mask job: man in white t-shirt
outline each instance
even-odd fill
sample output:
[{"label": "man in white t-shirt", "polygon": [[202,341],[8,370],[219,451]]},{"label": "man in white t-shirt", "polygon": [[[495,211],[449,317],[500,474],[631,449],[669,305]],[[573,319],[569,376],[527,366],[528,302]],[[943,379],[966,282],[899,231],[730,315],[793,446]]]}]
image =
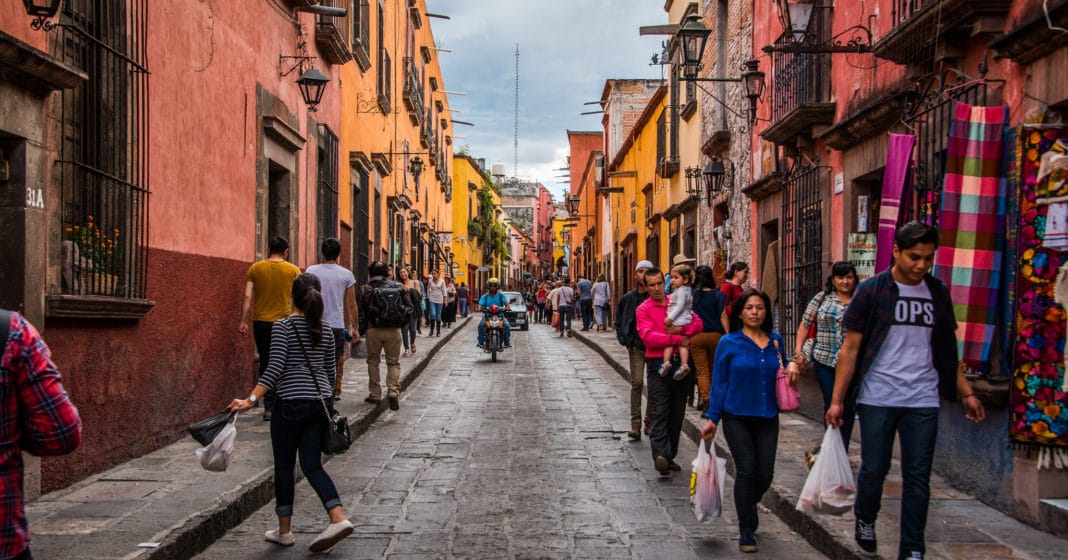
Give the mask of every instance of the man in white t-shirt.
[{"label": "man in white t-shirt", "polygon": [[337,373],[334,391],[334,400],[341,400],[341,384],[345,359],[344,352],[346,339],[350,336],[353,343],[359,343],[359,331],[355,327],[358,321],[358,310],[355,298],[355,278],[350,270],[338,264],[341,248],[340,242],[334,238],[326,238],[321,245],[322,263],[308,267],[306,272],[314,275],[320,280],[324,309],[323,320],[331,327],[335,344],[335,356],[338,361]]},{"label": "man in white t-shirt", "polygon": [[939,240],[939,230],[919,222],[910,222],[897,230],[893,249],[894,267],[860,284],[842,321],[847,333],[838,357],[832,402],[824,418],[829,425],[841,426],[844,400],[855,400],[860,421],[862,462],[858,473],[855,506],[855,541],[865,555],[877,555],[875,523],[881,504],[883,485],[891,464],[895,435],[900,439],[902,474],[900,559],[922,559],[925,553],[925,528],[930,496],[929,483],[937,435],[940,400],[960,400],[967,418],[978,423],[986,416],[984,408],[958,365],[957,326],[948,287],[930,274]]}]

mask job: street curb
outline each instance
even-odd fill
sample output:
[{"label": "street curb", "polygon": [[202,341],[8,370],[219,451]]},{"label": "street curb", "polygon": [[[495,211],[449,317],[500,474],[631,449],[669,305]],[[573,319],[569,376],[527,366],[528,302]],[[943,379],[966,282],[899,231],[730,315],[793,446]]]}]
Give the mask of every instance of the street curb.
[{"label": "street curb", "polygon": [[[147,560],[186,560],[205,550],[230,530],[240,525],[254,513],[274,500],[273,477],[273,467],[268,467],[248,483],[236,490],[228,502],[187,518],[184,525],[161,539],[161,544],[143,557]],[[419,377],[436,355],[437,350],[450,341],[470,321],[470,317],[459,318],[453,328],[433,344],[429,351],[404,374],[400,381],[401,391],[405,390]],[[377,407],[368,410],[349,420],[350,431],[354,441],[364,434],[389,406],[384,398]],[[298,470],[296,474],[296,482],[303,480],[303,474]],[[329,463],[331,456],[324,456],[323,464]]]},{"label": "street curb", "polygon": [[[833,560],[867,560],[867,557],[860,555],[849,541],[842,540],[828,527],[820,523],[817,518],[795,509],[799,495],[773,482],[771,487],[760,502],[817,550]],[[573,336],[601,356],[625,381],[630,382],[629,368],[620,363],[598,344],[579,332],[572,332]],[[700,439],[701,426],[697,425],[687,412],[683,424],[683,431],[690,440],[696,444]],[[728,474],[735,477],[735,466],[730,452],[720,439],[714,441],[718,456],[726,458]]]}]

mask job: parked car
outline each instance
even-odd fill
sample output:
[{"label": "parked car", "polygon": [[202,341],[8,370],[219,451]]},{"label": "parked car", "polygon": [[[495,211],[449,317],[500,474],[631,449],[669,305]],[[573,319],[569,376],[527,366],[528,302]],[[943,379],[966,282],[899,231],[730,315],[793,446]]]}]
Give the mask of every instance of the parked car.
[{"label": "parked car", "polygon": [[511,329],[517,329],[525,331],[529,329],[529,323],[526,306],[522,294],[518,292],[502,292],[508,299],[508,305],[504,315],[508,321]]}]

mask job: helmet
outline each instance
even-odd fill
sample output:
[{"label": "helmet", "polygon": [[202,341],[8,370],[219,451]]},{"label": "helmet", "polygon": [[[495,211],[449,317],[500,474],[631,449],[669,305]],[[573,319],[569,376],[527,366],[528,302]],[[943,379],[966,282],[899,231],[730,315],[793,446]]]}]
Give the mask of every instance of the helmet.
[{"label": "helmet", "polygon": [[494,277],[490,277],[487,283],[492,285],[494,284],[499,285],[499,281],[498,278]]},{"label": "helmet", "polygon": [[494,314],[498,313],[499,309],[500,308],[496,305],[491,305],[489,309],[492,314]]}]

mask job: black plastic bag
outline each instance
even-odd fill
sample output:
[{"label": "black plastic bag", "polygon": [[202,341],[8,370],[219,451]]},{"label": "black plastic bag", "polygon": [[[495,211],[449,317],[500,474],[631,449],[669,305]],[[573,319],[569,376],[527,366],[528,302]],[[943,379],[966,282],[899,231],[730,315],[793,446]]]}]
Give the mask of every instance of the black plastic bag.
[{"label": "black plastic bag", "polygon": [[190,425],[187,429],[191,436],[203,446],[208,446],[237,413],[226,410]]}]

